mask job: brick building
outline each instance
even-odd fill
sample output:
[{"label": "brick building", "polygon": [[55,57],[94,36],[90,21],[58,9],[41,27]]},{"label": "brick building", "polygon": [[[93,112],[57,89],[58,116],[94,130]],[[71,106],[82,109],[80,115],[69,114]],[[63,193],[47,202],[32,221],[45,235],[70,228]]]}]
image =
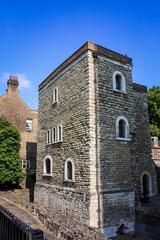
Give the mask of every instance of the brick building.
[{"label": "brick building", "polygon": [[36,166],[37,136],[37,114],[38,114],[36,110],[31,110],[28,106],[19,95],[18,92],[18,84],[19,86],[18,78],[15,76],[10,76],[8,82],[7,81],[8,88],[6,92],[3,96],[0,96],[0,116],[4,116],[18,128],[20,132],[21,140],[20,156],[22,160],[22,167],[31,173],[35,173]]},{"label": "brick building", "polygon": [[152,151],[152,158],[158,167],[160,167],[160,140],[159,142],[158,137],[151,137]]},{"label": "brick building", "polygon": [[140,200],[141,193],[149,197],[156,194],[156,178],[154,165],[151,159],[151,152],[148,116],[148,108],[146,96],[147,90],[145,86],[139,85],[132,82],[132,59],[128,57],[112,51],[103,47],[87,42],[56,69],[39,85],[39,119],[37,165],[37,181],[35,191],[35,202],[41,206],[41,214],[47,214],[47,219],[54,219],[54,214],[57,210],[64,213],[71,218],[86,224],[91,227],[100,228],[106,235],[111,237],[116,235],[119,230],[124,227],[126,232],[133,232],[135,223],[135,206]]}]

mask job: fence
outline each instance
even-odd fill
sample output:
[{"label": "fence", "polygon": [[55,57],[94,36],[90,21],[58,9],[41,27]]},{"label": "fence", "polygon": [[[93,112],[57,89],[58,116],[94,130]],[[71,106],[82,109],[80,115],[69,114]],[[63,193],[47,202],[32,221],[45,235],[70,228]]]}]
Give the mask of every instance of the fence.
[{"label": "fence", "polygon": [[43,235],[43,231],[38,229],[34,229],[30,227],[30,226],[26,224],[18,218],[5,208],[1,205],[0,206],[0,240],[46,240]]}]

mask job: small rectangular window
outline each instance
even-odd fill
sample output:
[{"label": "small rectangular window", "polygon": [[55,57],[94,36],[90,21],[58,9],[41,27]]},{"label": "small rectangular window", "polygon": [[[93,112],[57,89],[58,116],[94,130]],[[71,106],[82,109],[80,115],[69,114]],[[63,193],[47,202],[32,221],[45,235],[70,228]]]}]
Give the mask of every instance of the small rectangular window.
[{"label": "small rectangular window", "polygon": [[22,160],[22,168],[25,169],[26,169],[26,160]]},{"label": "small rectangular window", "polygon": [[53,90],[53,103],[57,103],[58,101],[58,88],[56,86]]},{"label": "small rectangular window", "polygon": [[26,119],[26,131],[32,131],[32,126],[33,128],[32,123],[32,119]]},{"label": "small rectangular window", "polygon": [[62,125],[58,125],[57,128],[57,133],[58,137],[57,135],[57,141],[62,141]]},{"label": "small rectangular window", "polygon": [[46,133],[46,144],[50,144],[58,142],[61,142],[62,140],[62,125],[60,125],[62,124],[58,125],[52,128],[53,129],[48,129]]},{"label": "small rectangular window", "polygon": [[50,142],[50,130],[47,130],[46,137],[46,144],[49,144]]},{"label": "small rectangular window", "polygon": [[25,169],[30,169],[30,160],[22,160],[22,168]]},{"label": "small rectangular window", "polygon": [[50,134],[50,143],[53,143],[53,135],[52,137],[53,133],[51,129]]},{"label": "small rectangular window", "polygon": [[53,130],[53,135],[52,133],[53,138],[53,142],[54,144],[57,140],[57,134],[56,127],[55,127],[51,130]]}]

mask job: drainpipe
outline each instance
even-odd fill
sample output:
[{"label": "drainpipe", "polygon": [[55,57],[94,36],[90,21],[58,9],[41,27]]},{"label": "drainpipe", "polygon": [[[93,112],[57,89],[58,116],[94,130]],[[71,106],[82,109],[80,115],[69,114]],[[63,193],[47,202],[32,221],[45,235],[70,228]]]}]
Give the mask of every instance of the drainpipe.
[{"label": "drainpipe", "polygon": [[96,66],[98,55],[96,52],[93,52],[92,54],[94,61],[94,73],[95,95],[95,113],[96,131],[96,187],[98,198],[98,210],[97,208],[98,214],[98,228],[100,228],[102,227],[101,214],[102,213],[101,206],[101,202],[100,185],[100,165],[99,148],[99,141],[98,122],[98,118],[97,103],[97,99],[98,91],[97,93],[98,85],[96,73]]}]

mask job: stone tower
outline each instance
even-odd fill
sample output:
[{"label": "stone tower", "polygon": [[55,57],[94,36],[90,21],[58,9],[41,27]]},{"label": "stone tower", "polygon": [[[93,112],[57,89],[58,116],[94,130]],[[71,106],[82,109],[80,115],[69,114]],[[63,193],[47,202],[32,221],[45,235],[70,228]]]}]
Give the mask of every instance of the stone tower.
[{"label": "stone tower", "polygon": [[39,86],[39,127],[38,138],[37,181],[35,195],[36,202],[45,210],[50,218],[58,211],[83,223],[95,228],[100,228],[108,237],[115,237],[121,226],[125,226],[125,232],[134,232],[135,216],[135,207],[140,198],[141,193],[151,196],[156,194],[156,182],[154,166],[151,160],[150,138],[148,118],[146,94],[147,90],[144,86],[132,83],[132,59],[128,57],[92,43],[87,42],[45,79]]}]

